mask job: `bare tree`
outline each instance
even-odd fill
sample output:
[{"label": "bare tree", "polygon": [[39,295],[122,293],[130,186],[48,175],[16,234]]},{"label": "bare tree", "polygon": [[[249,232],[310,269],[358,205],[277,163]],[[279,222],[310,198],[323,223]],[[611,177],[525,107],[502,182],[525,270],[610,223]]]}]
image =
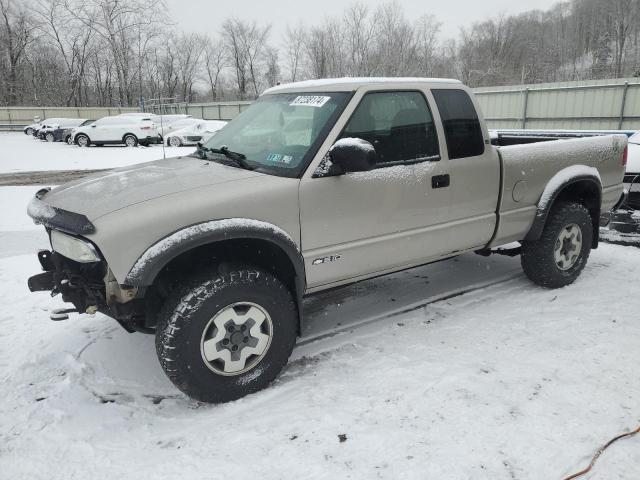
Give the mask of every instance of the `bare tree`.
[{"label": "bare tree", "polygon": [[611,20],[614,34],[613,34],[615,45],[615,76],[618,77],[622,75],[623,63],[623,59],[625,52],[625,48],[631,32],[631,27],[639,21],[639,4],[638,0],[610,0],[608,12],[611,16]]},{"label": "bare tree", "polygon": [[3,62],[7,63],[8,69],[6,81],[8,87],[5,100],[10,105],[17,104],[21,96],[21,89],[19,83],[18,70],[23,59],[27,48],[35,39],[34,34],[36,24],[28,11],[28,5],[20,4],[11,0],[0,0],[0,46],[2,50]]},{"label": "bare tree", "polygon": [[296,82],[299,78],[302,68],[303,52],[306,39],[306,28],[302,25],[298,25],[294,27],[287,26],[285,33],[284,44],[284,48],[286,67],[288,71],[288,79],[292,82]]},{"label": "bare tree", "polygon": [[212,101],[218,100],[220,86],[221,74],[226,67],[228,62],[228,58],[226,50],[220,40],[207,36],[205,40],[203,52],[204,68],[210,90]]},{"label": "bare tree", "polygon": [[400,3],[394,2],[382,4],[376,11],[374,15],[377,20],[377,25],[375,39],[375,51],[373,55],[373,65],[370,70],[377,75],[394,76],[413,74],[417,71],[416,64],[416,39],[414,33],[416,29],[406,18]]},{"label": "bare tree", "polygon": [[438,36],[442,25],[434,15],[423,15],[417,21],[414,30],[416,45],[416,55],[420,66],[418,74],[431,76],[435,76],[434,72],[436,60],[436,55],[438,44]]},{"label": "bare tree", "polygon": [[43,35],[57,50],[64,64],[67,81],[64,86],[69,88],[64,104],[68,106],[73,102],[76,106],[82,104],[82,88],[85,81],[84,77],[86,72],[87,63],[91,52],[91,43],[93,32],[92,28],[87,28],[81,23],[76,21],[65,9],[63,0],[38,0],[35,5],[34,11],[40,19],[39,29]]},{"label": "bare tree", "polygon": [[265,76],[266,82],[268,87],[275,86],[279,81],[280,76],[279,57],[278,50],[272,47],[268,47],[265,56],[265,61],[266,67]]},{"label": "bare tree", "polygon": [[271,26],[232,18],[223,21],[220,39],[181,32],[168,22],[164,0],[0,0],[0,101],[11,104],[134,105],[138,98],[180,97],[187,100],[198,94],[212,98],[254,98],[266,87],[282,80],[352,75],[414,75],[458,77],[473,86],[544,82],[631,75],[640,76],[640,0],[566,0],[545,11],[539,10],[493,17],[463,29],[455,39],[441,39],[439,21],[430,15],[409,19],[398,0],[380,4],[376,9],[363,2],[347,5],[342,13],[307,25],[297,24],[287,27],[278,50],[269,44]]},{"label": "bare tree", "polygon": [[238,93],[241,99],[246,98],[249,83],[253,88],[253,93],[257,98],[260,88],[260,62],[266,49],[266,42],[270,32],[270,25],[260,26],[255,22],[247,22],[234,18],[226,20],[223,24],[223,37],[234,67]]},{"label": "bare tree", "polygon": [[233,65],[235,76],[238,95],[241,100],[246,98],[247,90],[247,65],[248,63],[246,51],[244,47],[242,38],[243,34],[244,24],[236,19],[227,19],[223,24],[223,37]]},{"label": "bare tree", "polygon": [[371,74],[374,66],[371,58],[376,36],[376,31],[378,24],[376,15],[370,15],[369,7],[363,3],[356,3],[347,8],[344,19],[344,27],[346,34],[346,46],[350,55],[350,62],[349,69],[351,74],[361,76],[367,76]]},{"label": "bare tree", "polygon": [[181,35],[176,42],[177,46],[177,56],[178,76],[180,84],[180,94],[183,101],[188,102],[191,100],[194,84],[196,80],[202,54],[204,41],[200,35],[191,33]]},{"label": "bare tree", "polygon": [[143,28],[149,28],[164,21],[166,8],[163,0],[66,0],[66,8],[68,12],[81,22],[85,28],[93,30],[98,37],[109,47],[118,80],[117,88],[120,105],[131,105],[133,101],[132,88],[132,75],[134,43],[136,35]]},{"label": "bare tree", "polygon": [[241,37],[243,48],[245,49],[248,69],[255,96],[256,98],[260,92],[260,63],[264,54],[268,49],[266,43],[271,29],[271,25],[259,26],[254,21],[241,30],[243,34]]}]

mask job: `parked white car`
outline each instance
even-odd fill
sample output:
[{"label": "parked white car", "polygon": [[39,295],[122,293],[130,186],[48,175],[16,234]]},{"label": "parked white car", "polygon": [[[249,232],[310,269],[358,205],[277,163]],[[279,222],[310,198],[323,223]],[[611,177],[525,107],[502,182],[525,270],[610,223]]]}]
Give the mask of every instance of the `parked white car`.
[{"label": "parked white car", "polygon": [[23,131],[25,134],[30,136],[33,135],[34,130],[37,129],[41,128],[41,122],[37,122],[32,124],[31,124],[24,127]]},{"label": "parked white car", "polygon": [[214,120],[210,121],[200,120],[187,127],[173,131],[170,135],[165,137],[167,145],[176,147],[181,146],[195,145],[199,142],[206,142],[219,130],[226,125],[227,122]]},{"label": "parked white car", "polygon": [[128,112],[119,115],[131,118],[149,118],[157,125],[159,134],[161,138],[166,138],[167,135],[174,131],[189,126],[200,119],[193,119],[191,115],[183,114],[162,114],[162,115],[150,113],[134,112]]},{"label": "parked white car", "polygon": [[163,121],[162,124],[155,122],[159,128],[159,132],[164,139],[167,139],[173,132],[187,128],[191,127],[203,121],[204,120],[200,119],[190,117],[188,118],[179,119],[168,124]]},{"label": "parked white car", "polygon": [[134,147],[138,145],[148,145],[152,143],[157,143],[161,140],[157,130],[157,125],[152,121],[150,117],[122,116],[114,116],[112,117],[104,117],[89,125],[76,128],[73,132],[73,143],[82,147],[93,145],[123,144],[129,147]]}]

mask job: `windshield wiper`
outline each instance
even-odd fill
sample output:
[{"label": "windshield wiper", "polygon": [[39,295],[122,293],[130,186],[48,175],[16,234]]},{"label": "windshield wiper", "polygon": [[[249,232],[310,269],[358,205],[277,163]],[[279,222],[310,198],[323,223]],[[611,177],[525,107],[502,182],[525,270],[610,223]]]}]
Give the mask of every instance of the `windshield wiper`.
[{"label": "windshield wiper", "polygon": [[199,146],[199,150],[216,154],[220,154],[231,160],[239,166],[244,169],[249,170],[254,170],[254,168],[246,162],[246,157],[244,154],[236,152],[229,150],[227,146],[223,146],[219,148],[212,148],[203,146]]}]

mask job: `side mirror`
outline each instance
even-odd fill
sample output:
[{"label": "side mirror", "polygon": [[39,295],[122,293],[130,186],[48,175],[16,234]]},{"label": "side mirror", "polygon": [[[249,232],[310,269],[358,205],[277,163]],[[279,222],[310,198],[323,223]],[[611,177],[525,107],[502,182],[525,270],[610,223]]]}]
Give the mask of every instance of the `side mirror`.
[{"label": "side mirror", "polygon": [[377,160],[377,154],[373,145],[365,140],[358,138],[342,138],[335,143],[329,151],[329,156],[333,165],[331,173],[335,174],[353,172],[368,171],[375,167]]},{"label": "side mirror", "polygon": [[96,128],[96,125],[94,124],[91,125],[92,128]]}]

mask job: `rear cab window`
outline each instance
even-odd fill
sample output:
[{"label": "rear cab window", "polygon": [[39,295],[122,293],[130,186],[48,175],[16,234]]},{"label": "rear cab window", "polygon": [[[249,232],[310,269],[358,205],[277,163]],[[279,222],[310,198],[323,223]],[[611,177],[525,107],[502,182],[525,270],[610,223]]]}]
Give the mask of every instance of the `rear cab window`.
[{"label": "rear cab window", "polygon": [[433,117],[424,94],[418,91],[391,91],[387,92],[371,92],[364,95],[345,127],[339,138],[357,138],[365,140],[373,145],[377,154],[377,168],[401,164],[440,159],[438,140]]},{"label": "rear cab window", "polygon": [[459,89],[431,89],[442,121],[450,160],[482,155],[485,149],[483,133],[477,113],[472,101],[466,91]]}]

